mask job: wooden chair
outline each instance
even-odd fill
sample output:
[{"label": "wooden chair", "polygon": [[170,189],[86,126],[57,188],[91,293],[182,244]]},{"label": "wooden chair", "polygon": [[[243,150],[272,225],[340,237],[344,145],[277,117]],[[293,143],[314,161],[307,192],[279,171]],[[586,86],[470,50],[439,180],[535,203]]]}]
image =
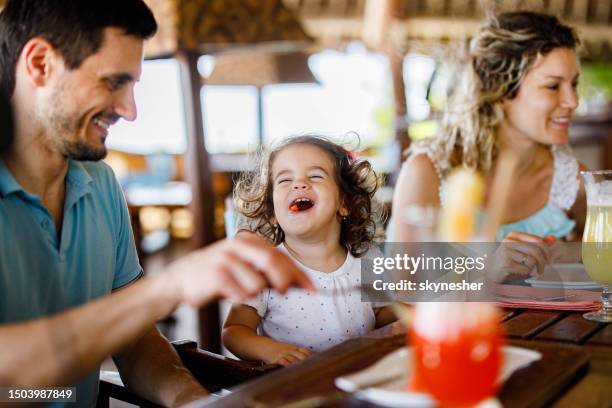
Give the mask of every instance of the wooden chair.
[{"label": "wooden chair", "polygon": [[[183,340],[172,343],[186,368],[190,370],[196,379],[207,389],[212,392],[229,388],[251,379],[255,378],[281,367],[277,365],[266,365],[262,363],[246,362],[223,356],[199,349],[196,342]],[[97,408],[109,408],[109,397],[144,407],[158,407],[158,405],[139,397],[123,386],[120,381],[107,378],[101,378],[100,383]]]}]

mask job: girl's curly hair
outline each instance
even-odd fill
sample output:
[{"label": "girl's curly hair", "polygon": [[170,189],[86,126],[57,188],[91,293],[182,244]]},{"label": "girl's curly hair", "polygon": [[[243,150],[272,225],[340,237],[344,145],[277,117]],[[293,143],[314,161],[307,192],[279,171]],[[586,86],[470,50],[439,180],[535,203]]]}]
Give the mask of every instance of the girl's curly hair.
[{"label": "girl's curly hair", "polygon": [[353,256],[359,256],[366,252],[373,240],[376,227],[374,218],[373,197],[378,187],[378,179],[369,162],[365,160],[355,160],[353,153],[325,137],[317,135],[305,135],[286,138],[270,150],[260,150],[257,171],[242,174],[234,190],[234,202],[237,211],[246,218],[248,229],[267,239],[274,245],[278,245],[285,240],[284,230],[274,222],[273,185],[271,178],[271,170],[274,159],[282,150],[289,146],[303,144],[317,147],[329,155],[334,163],[334,178],[339,188],[341,199],[349,211],[349,215],[340,219],[341,227],[340,242]]}]

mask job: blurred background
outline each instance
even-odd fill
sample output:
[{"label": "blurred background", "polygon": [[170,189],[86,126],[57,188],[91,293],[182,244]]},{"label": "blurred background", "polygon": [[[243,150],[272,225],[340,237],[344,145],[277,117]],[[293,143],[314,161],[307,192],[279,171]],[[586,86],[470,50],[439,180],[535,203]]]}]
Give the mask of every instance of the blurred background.
[{"label": "blurred background", "polygon": [[[593,169],[612,168],[612,0],[541,0],[537,1],[451,0],[145,0],[154,11],[160,30],[147,45],[142,77],[135,90],[139,116],[135,123],[121,122],[112,128],[107,143],[111,150],[106,160],[111,165],[125,191],[141,261],[147,274],[158,273],[166,263],[189,251],[224,237],[232,214],[230,198],[234,181],[241,172],[252,169],[252,152],[279,137],[305,133],[319,133],[338,139],[370,159],[386,184],[377,197],[389,212],[395,177],[402,160],[402,153],[414,139],[433,136],[453,83],[456,69],[485,13],[524,9],[548,12],[577,28],[583,40],[580,106],[570,132],[572,144],[579,159]],[[219,323],[224,308],[214,305],[199,311],[182,308],[160,325],[169,339],[198,339],[202,348],[220,351]]]}]

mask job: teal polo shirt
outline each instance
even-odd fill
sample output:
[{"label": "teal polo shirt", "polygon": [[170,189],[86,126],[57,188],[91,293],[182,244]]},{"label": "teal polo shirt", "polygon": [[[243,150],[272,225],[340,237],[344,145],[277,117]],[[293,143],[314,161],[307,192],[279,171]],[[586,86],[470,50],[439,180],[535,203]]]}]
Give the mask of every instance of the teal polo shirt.
[{"label": "teal polo shirt", "polygon": [[[139,278],[143,272],[138,260],[127,207],[122,192],[110,167],[102,162],[86,162],[70,161],[65,183],[66,191],[61,238],[58,239],[53,219],[38,196],[26,193],[0,158],[0,324],[15,323],[53,315],[103,296]],[[77,406],[95,406],[98,388],[99,369],[96,369],[77,385]]]}]

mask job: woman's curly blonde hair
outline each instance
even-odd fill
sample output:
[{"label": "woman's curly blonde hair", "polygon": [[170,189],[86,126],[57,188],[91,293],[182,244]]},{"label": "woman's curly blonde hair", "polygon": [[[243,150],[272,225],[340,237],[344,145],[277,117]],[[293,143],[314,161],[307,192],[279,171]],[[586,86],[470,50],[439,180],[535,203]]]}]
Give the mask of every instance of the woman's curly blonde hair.
[{"label": "woman's curly blonde hair", "polygon": [[532,12],[520,11],[504,13],[497,16],[491,16],[471,41],[468,63],[463,71],[456,88],[448,102],[440,131],[434,139],[418,141],[408,150],[408,154],[420,146],[432,144],[441,151],[443,161],[442,176],[456,166],[461,165],[484,173],[489,170],[497,154],[497,145],[496,132],[504,117],[500,101],[514,98],[517,94],[520,86],[526,75],[540,57],[557,48],[576,49],[581,42],[572,28],[563,24],[554,16]]},{"label": "woman's curly blonde hair", "polygon": [[275,222],[273,199],[272,165],[276,156],[284,149],[289,146],[303,144],[317,147],[330,156],[334,164],[334,178],[339,188],[341,201],[347,207],[349,214],[345,217],[338,216],[341,224],[340,242],[353,256],[359,256],[367,251],[374,238],[376,226],[373,205],[373,198],[378,186],[378,179],[369,162],[365,160],[355,160],[353,153],[323,136],[315,135],[305,135],[286,138],[278,145],[270,150],[262,150],[259,155],[257,171],[243,173],[234,190],[234,203],[237,211],[246,218],[247,229],[254,232],[270,241],[274,245],[278,245],[285,240],[284,230]]}]

